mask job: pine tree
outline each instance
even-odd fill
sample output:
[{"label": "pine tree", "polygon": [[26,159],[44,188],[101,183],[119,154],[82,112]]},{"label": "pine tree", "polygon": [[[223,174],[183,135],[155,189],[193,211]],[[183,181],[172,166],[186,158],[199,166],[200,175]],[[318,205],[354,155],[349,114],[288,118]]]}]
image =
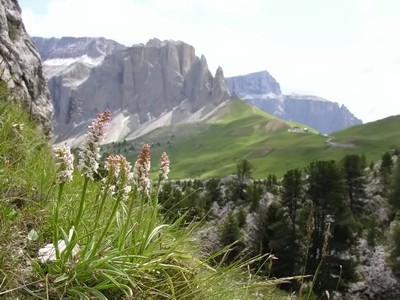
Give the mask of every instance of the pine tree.
[{"label": "pine tree", "polygon": [[292,232],[292,236],[295,237],[296,235],[296,227],[299,208],[301,207],[303,200],[304,196],[304,192],[302,176],[302,172],[297,169],[286,171],[282,181],[281,195],[281,199],[283,207],[287,210],[290,221],[290,224]]},{"label": "pine tree", "polygon": [[292,254],[297,258],[296,261],[299,262],[301,256],[299,252],[300,252],[300,248],[298,244],[299,234],[297,228],[299,228],[299,211],[303,204],[304,200],[304,189],[303,184],[302,173],[299,169],[294,169],[286,172],[283,178],[280,192],[282,205],[286,212],[289,218],[290,234],[286,237],[290,242],[290,250]]},{"label": "pine tree", "polygon": [[237,164],[237,174],[238,180],[241,185],[245,184],[246,178],[251,178],[253,167],[251,163],[247,160],[245,159],[241,159]]},{"label": "pine tree", "polygon": [[308,185],[307,194],[308,198],[311,203],[311,212],[313,216],[313,230],[307,266],[309,275],[317,270],[319,264],[323,260],[322,268],[317,276],[317,280],[314,288],[317,293],[321,293],[326,290],[331,291],[335,289],[337,282],[332,279],[332,275],[338,275],[340,270],[338,266],[342,266],[341,279],[338,289],[342,290],[346,287],[344,283],[348,282],[354,278],[354,263],[350,258],[343,255],[355,242],[357,234],[357,229],[349,206],[346,200],[346,191],[341,171],[337,166],[334,161],[317,161],[312,163],[307,167],[306,171],[308,175],[307,181]]},{"label": "pine tree", "polygon": [[219,205],[223,205],[224,201],[220,185],[220,180],[214,178],[207,181],[206,180],[204,193],[202,197],[204,202],[204,211],[206,214],[206,218],[209,219],[214,217],[211,213],[211,208],[214,202],[218,203]]},{"label": "pine tree", "polygon": [[400,221],[396,219],[393,229],[391,233],[391,239],[392,243],[389,258],[389,262],[395,275],[399,278],[400,278]]},{"label": "pine tree", "polygon": [[382,181],[382,182],[384,185],[384,193],[387,193],[390,183],[390,176],[392,172],[393,163],[392,156],[389,152],[385,152],[382,157],[381,160],[380,173]]},{"label": "pine tree", "polygon": [[389,194],[389,202],[396,210],[400,209],[400,160],[398,160],[396,164],[395,171],[394,169],[393,179],[391,183],[391,186]]},{"label": "pine tree", "polygon": [[238,258],[243,248],[243,243],[239,241],[241,237],[240,227],[239,226],[238,221],[233,214],[234,213],[229,213],[225,221],[221,230],[219,239],[222,246],[224,247],[232,245],[224,257],[224,263],[230,263]]},{"label": "pine tree", "polygon": [[209,180],[208,180],[205,185],[205,189],[208,199],[211,205],[214,201],[215,202],[222,204],[222,195],[220,185],[220,180],[218,179],[213,178]]},{"label": "pine tree", "polygon": [[233,185],[230,189],[231,193],[230,197],[232,201],[236,202],[240,201],[243,202],[247,202],[249,198],[249,196],[247,190],[247,180],[251,178],[253,167],[251,163],[247,160],[245,159],[241,159],[237,164],[237,181],[232,183]]},{"label": "pine tree", "polygon": [[389,152],[385,152],[382,157],[381,160],[381,171],[387,171],[389,174],[391,171],[391,169],[393,165],[392,157],[390,153]]},{"label": "pine tree", "polygon": [[363,204],[362,200],[366,197],[365,191],[365,187],[366,181],[365,182],[364,172],[366,161],[365,156],[353,155],[347,155],[342,159],[341,164],[344,175],[344,180],[351,209],[354,215],[359,216],[363,213]]},{"label": "pine tree", "polygon": [[254,255],[263,255],[269,253],[279,258],[273,262],[272,269],[269,269],[270,265],[260,264],[260,271],[266,275],[277,277],[293,276],[294,268],[294,257],[290,250],[290,242],[287,238],[288,234],[290,234],[290,230],[288,221],[284,214],[284,210],[279,202],[274,201],[266,207],[261,207],[257,213],[255,230],[251,234],[252,243],[251,248]]},{"label": "pine tree", "polygon": [[278,182],[275,174],[269,174],[267,178],[266,185],[267,191],[275,195],[278,193]]},{"label": "pine tree", "polygon": [[250,207],[250,212],[254,212],[255,211],[259,208],[260,200],[264,192],[264,185],[260,182],[254,182],[249,188],[248,186],[249,191],[250,201],[251,202]]}]

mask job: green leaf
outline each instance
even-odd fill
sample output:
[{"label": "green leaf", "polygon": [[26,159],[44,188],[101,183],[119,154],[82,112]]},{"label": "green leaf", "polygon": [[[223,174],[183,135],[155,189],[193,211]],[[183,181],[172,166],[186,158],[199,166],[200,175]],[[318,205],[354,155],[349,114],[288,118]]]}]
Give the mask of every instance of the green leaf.
[{"label": "green leaf", "polygon": [[60,276],[56,278],[54,282],[56,283],[64,281],[68,279],[69,278],[67,274],[63,273],[65,274],[63,274]]},{"label": "green leaf", "polygon": [[154,237],[155,236],[164,228],[169,227],[169,225],[167,224],[163,224],[161,225],[160,225],[154,228],[153,231],[152,231],[147,239],[146,243],[145,248],[147,248]]}]

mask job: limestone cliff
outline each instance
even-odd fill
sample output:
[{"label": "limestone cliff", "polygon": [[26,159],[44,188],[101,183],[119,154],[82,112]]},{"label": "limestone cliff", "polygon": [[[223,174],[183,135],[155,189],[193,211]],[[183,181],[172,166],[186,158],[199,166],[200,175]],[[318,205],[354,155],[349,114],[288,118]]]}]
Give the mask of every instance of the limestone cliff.
[{"label": "limestone cliff", "polygon": [[279,83],[266,71],[259,72],[251,73],[250,74],[231,77],[226,80],[230,91],[236,91],[242,95],[260,95],[269,94],[280,95],[281,91]]},{"label": "limestone cliff", "polygon": [[[85,123],[102,110],[107,108],[114,112],[123,113],[125,122],[124,134],[120,134],[117,139],[136,137],[144,127],[154,123],[163,117],[158,126],[168,123],[192,121],[204,116],[224,101],[231,98],[225,83],[222,68],[217,69],[215,77],[210,73],[205,56],[197,57],[193,47],[181,41],[161,41],[154,38],[145,44],[141,44],[126,48],[118,46],[111,47],[101,46],[106,40],[94,39],[96,43],[96,49],[109,49],[105,51],[95,51],[95,55],[88,56],[89,45],[84,46],[84,41],[93,43],[93,39],[87,38],[69,38],[64,40],[63,49],[86,49],[85,51],[75,50],[73,54],[46,47],[39,47],[43,56],[48,58],[44,61],[45,72],[49,77],[49,86],[55,108],[55,129],[59,141],[68,139],[72,136],[79,134],[81,124]],[[36,39],[38,43],[50,45],[49,41]],[[51,43],[56,46],[58,42],[53,39]]]},{"label": "limestone cliff", "polygon": [[22,101],[24,105],[28,108],[32,118],[36,119],[46,135],[50,137],[52,134],[52,124],[53,108],[46,82],[43,74],[40,56],[34,44],[25,29],[21,16],[21,10],[18,4],[17,0],[0,0],[0,81],[6,81],[13,97],[18,101]]}]

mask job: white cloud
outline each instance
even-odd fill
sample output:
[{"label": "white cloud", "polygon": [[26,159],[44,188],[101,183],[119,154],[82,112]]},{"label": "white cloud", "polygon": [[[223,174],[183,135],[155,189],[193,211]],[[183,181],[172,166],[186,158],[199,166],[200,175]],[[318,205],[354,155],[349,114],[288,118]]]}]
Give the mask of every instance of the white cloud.
[{"label": "white cloud", "polygon": [[372,11],[374,6],[374,0],[357,0],[356,3],[357,10],[361,13],[368,13]]}]

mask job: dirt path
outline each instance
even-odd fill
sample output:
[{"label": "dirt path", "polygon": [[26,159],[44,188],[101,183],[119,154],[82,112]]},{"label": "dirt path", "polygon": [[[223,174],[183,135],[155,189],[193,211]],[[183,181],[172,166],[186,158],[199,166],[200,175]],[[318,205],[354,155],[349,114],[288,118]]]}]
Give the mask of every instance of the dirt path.
[{"label": "dirt path", "polygon": [[334,137],[330,136],[328,136],[328,139],[326,141],[327,144],[333,147],[334,147],[348,148],[353,149],[358,147],[354,144],[352,143],[345,143],[333,142]]}]

